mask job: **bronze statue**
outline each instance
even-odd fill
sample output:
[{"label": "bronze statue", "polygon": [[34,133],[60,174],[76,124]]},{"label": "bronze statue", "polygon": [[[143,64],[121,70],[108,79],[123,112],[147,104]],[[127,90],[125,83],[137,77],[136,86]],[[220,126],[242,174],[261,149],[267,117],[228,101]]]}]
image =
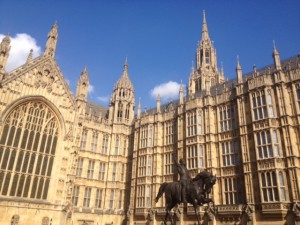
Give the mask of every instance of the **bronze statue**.
[{"label": "bronze statue", "polygon": [[180,176],[181,192],[181,202],[186,203],[187,203],[186,196],[186,191],[188,187],[192,180],[188,171],[186,167],[186,165],[183,159],[180,159],[178,163],[174,155],[173,154],[174,161],[177,167],[177,170]]},{"label": "bronze statue", "polygon": [[[195,178],[190,181],[192,182],[188,184],[186,188],[186,198],[187,202],[193,205],[196,217],[197,217],[198,225],[200,225],[200,220],[199,215],[197,211],[197,206],[205,204],[210,202],[214,203],[212,199],[206,197],[206,195],[210,193],[212,188],[216,181],[216,176],[213,176],[210,172],[204,171],[198,174]],[[166,207],[166,214],[164,220],[164,224],[166,225],[166,222],[170,214],[171,209],[181,202],[181,181],[177,182],[173,182],[167,183],[168,182],[162,183],[160,187],[157,195],[154,202],[158,202],[159,198],[165,193]],[[171,217],[171,223],[174,224],[174,219],[175,218]]]}]

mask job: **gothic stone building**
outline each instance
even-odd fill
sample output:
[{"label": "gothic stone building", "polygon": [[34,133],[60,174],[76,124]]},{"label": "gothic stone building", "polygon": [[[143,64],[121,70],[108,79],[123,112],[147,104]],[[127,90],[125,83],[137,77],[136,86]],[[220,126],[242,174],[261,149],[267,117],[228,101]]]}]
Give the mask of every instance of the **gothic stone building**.
[{"label": "gothic stone building", "polygon": [[[158,95],[156,108],[142,112],[140,103],[135,116],[135,98],[133,85],[129,78],[127,61],[124,66],[123,73],[113,89],[109,107],[97,105],[87,101],[89,81],[88,72],[84,69],[79,79],[75,96],[71,92],[54,58],[58,36],[56,23],[49,32],[44,54],[34,59],[30,52],[26,63],[10,72],[5,70],[10,50],[10,36],[5,36],[0,45],[0,225],[16,224],[71,225],[145,224],[160,225],[164,214],[164,198],[155,204],[154,199],[161,183],[178,180],[171,154],[184,158],[192,176],[206,169],[218,177],[210,197],[215,200],[216,208],[206,205],[199,207],[202,224],[250,224],[265,225],[300,224],[300,160],[300,55],[281,61],[275,46],[273,52],[274,64],[261,69],[254,68],[252,74],[243,74],[238,60],[235,80],[226,81],[223,72],[218,70],[216,52],[209,36],[204,13],[203,20],[202,37],[196,51],[196,67],[191,70],[186,93],[180,88],[179,99],[163,106]],[[188,205],[182,205],[174,211],[178,224],[191,225],[196,221],[192,207]]]}]

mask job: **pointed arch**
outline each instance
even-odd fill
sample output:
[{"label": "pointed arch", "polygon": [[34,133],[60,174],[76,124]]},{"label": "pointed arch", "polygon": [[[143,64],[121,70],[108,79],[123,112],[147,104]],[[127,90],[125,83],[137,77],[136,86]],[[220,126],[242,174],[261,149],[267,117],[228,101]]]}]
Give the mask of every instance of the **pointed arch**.
[{"label": "pointed arch", "polygon": [[11,104],[4,113],[1,118],[2,125],[0,143],[0,172],[3,182],[0,182],[0,191],[1,195],[7,196],[38,199],[47,199],[49,188],[49,180],[51,180],[52,169],[56,155],[56,150],[62,129],[62,125],[57,113],[53,109],[53,105],[52,107],[40,98],[27,98]]}]

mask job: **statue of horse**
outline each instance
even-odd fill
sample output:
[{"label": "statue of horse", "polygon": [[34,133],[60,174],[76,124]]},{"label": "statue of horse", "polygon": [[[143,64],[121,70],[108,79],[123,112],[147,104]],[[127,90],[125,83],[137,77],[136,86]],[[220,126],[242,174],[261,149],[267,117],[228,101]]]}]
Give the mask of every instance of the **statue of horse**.
[{"label": "statue of horse", "polygon": [[[212,188],[216,181],[216,176],[214,176],[210,173],[206,171],[201,171],[196,177],[192,179],[187,188],[187,202],[193,205],[196,217],[197,217],[198,225],[200,225],[200,220],[198,211],[197,207],[204,204],[212,202],[214,205],[214,201],[211,199],[206,197],[211,191]],[[171,224],[174,224],[175,220],[169,215],[171,211],[177,204],[181,203],[180,199],[181,191],[180,182],[176,181],[176,182],[165,183],[161,184],[157,195],[154,202],[158,202],[159,198],[165,193],[166,207],[166,214],[164,220],[164,224],[166,225],[167,220],[169,216],[171,220]]]}]

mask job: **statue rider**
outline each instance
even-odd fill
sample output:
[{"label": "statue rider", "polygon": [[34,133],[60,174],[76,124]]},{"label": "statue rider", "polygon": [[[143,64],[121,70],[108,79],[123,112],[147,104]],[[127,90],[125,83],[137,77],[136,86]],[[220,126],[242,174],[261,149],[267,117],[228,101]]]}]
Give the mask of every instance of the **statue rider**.
[{"label": "statue rider", "polygon": [[186,165],[183,159],[180,159],[179,162],[179,164],[174,156],[174,161],[176,165],[177,169],[178,172],[180,176],[181,192],[181,199],[183,203],[187,203],[186,196],[187,189],[189,184],[191,181],[192,180],[188,171],[186,167]]}]

